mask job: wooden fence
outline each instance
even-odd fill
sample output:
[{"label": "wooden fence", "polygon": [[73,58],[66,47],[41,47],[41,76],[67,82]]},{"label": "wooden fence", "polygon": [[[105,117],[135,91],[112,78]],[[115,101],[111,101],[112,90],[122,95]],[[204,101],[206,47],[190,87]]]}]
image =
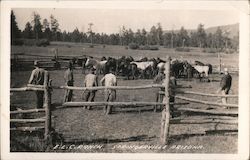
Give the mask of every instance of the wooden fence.
[{"label": "wooden fence", "polygon": [[[196,120],[170,119],[170,112],[169,91],[173,88],[170,85],[170,58],[168,55],[166,58],[167,60],[165,64],[165,78],[162,85],[154,84],[155,85],[135,86],[118,86],[106,87],[102,86],[94,87],[80,87],[58,86],[50,86],[49,75],[47,71],[45,75],[44,85],[29,85],[28,87],[20,88],[11,88],[11,92],[28,91],[44,91],[44,109],[35,109],[16,111],[12,111],[9,113],[13,114],[22,113],[22,114],[38,112],[45,112],[45,117],[40,118],[36,119],[10,119],[11,123],[15,123],[44,122],[44,127],[27,127],[11,128],[11,130],[31,130],[31,131],[43,128],[45,129],[44,136],[46,140],[50,134],[51,128],[51,95],[50,88],[57,89],[80,90],[102,90],[106,89],[127,90],[133,90],[153,88],[165,88],[165,91],[158,92],[161,94],[165,94],[163,102],[67,102],[62,104],[62,107],[92,106],[96,106],[111,105],[115,107],[120,106],[152,106],[159,105],[164,106],[162,112],[161,124],[160,139],[160,143],[163,145],[167,144],[169,135],[169,127],[170,123],[193,123],[198,121]],[[185,108],[177,108],[181,111],[199,112],[203,113],[223,115],[238,115],[238,112],[228,111],[214,111],[202,109],[197,109]],[[235,104],[223,104],[204,101],[194,99],[181,96],[176,96],[176,98],[192,102],[205,104],[218,106],[233,107],[239,107]],[[217,120],[211,119],[203,119],[198,122],[209,123],[214,123],[212,122],[221,123],[227,123],[236,124],[235,119],[221,119]],[[236,95],[228,95],[226,96],[209,94],[187,91],[181,91],[178,93],[193,94],[204,96],[221,97],[227,97],[236,98]]]}]

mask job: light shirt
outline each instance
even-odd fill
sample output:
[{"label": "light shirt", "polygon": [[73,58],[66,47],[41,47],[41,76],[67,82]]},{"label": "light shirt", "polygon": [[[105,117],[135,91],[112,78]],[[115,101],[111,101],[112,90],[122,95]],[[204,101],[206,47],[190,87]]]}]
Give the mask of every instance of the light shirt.
[{"label": "light shirt", "polygon": [[45,70],[41,68],[37,68],[32,71],[32,72],[28,83],[31,84],[39,85],[43,85],[44,83],[44,78]]},{"label": "light shirt", "polygon": [[97,83],[97,76],[93,74],[88,74],[85,76],[84,85],[86,87],[91,87],[99,85]]},{"label": "light shirt", "polygon": [[105,82],[105,86],[116,86],[117,84],[117,80],[115,75],[111,73],[108,73],[110,74],[106,74],[101,80],[101,82],[102,84],[104,80]]}]

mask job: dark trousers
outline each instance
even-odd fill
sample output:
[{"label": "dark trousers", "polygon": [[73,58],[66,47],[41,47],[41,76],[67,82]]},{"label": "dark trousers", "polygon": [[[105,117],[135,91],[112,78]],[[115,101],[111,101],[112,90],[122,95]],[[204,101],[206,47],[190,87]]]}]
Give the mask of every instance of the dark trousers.
[{"label": "dark trousers", "polygon": [[[67,102],[72,101],[73,94],[73,90],[68,90],[68,88],[65,92],[64,98],[64,102]],[[73,82],[68,82],[67,85],[69,86],[73,86]]]},{"label": "dark trousers", "polygon": [[[116,90],[105,90],[105,101],[107,102],[111,102],[115,101],[116,97]],[[104,109],[104,113],[106,114],[110,114],[112,111],[112,106],[108,105],[106,105]]]},{"label": "dark trousers", "polygon": [[44,92],[42,91],[36,91],[36,97],[37,95],[36,104],[37,108],[43,108],[44,98]]},{"label": "dark trousers", "polygon": [[[82,98],[82,99],[86,101],[87,102],[93,102],[95,97],[96,91],[91,91],[87,90],[83,93]],[[85,108],[91,109],[91,107],[89,106],[85,106]]]}]

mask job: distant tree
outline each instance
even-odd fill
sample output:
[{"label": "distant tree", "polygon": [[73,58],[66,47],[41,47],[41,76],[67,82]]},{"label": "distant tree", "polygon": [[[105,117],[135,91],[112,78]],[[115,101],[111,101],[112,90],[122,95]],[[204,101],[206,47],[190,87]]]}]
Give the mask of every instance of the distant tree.
[{"label": "distant tree", "polygon": [[25,26],[25,30],[24,28],[22,35],[23,33],[23,38],[29,39],[33,38],[33,32],[32,34],[33,30],[32,32],[32,27],[30,23],[31,22],[27,22]]},{"label": "distant tree", "polygon": [[149,44],[152,45],[156,45],[158,42],[158,34],[157,30],[155,26],[152,26],[148,37],[149,39]]},{"label": "distant tree", "polygon": [[157,30],[156,28],[157,36],[157,44],[159,45],[163,45],[163,31],[162,27],[160,23],[157,23]]},{"label": "distant tree", "polygon": [[79,31],[78,28],[77,29],[76,27],[72,33],[71,38],[71,42],[80,42],[81,36]]},{"label": "distant tree", "polygon": [[147,43],[147,31],[143,28],[141,32],[141,37],[142,35],[141,39],[142,37],[142,45],[146,45]]},{"label": "distant tree", "polygon": [[223,38],[222,31],[220,27],[218,27],[216,31],[214,36],[215,44],[216,48],[222,48],[223,46]]},{"label": "distant tree", "polygon": [[37,40],[42,37],[42,26],[41,21],[40,23],[41,18],[39,14],[35,12],[33,12],[32,15],[32,21],[31,21],[33,25],[33,30],[36,40]]},{"label": "distant tree", "polygon": [[197,30],[197,36],[196,34],[197,38],[198,45],[200,48],[204,47],[206,40],[206,33],[204,27],[204,25],[203,24],[199,24]]},{"label": "distant tree", "polygon": [[50,17],[51,32],[52,36],[52,40],[57,41],[58,35],[57,37],[58,32],[60,32],[58,20],[56,19],[55,18],[52,14]]},{"label": "distant tree", "polygon": [[47,19],[44,19],[43,22],[42,29],[43,33],[43,37],[47,39],[51,40],[51,34],[50,25]]},{"label": "distant tree", "polygon": [[165,33],[163,36],[164,41],[163,45],[166,47],[171,48],[171,43],[172,33],[168,32],[169,33]]},{"label": "distant tree", "polygon": [[180,30],[177,35],[178,39],[176,40],[178,45],[176,45],[180,47],[181,45],[182,47],[190,45],[189,44],[190,38],[188,34],[187,30],[185,30],[183,26],[182,26]]},{"label": "distant tree", "polygon": [[15,15],[13,11],[11,11],[11,42],[13,45],[13,40],[17,38],[20,38],[21,36],[21,31],[19,29],[17,24]]}]

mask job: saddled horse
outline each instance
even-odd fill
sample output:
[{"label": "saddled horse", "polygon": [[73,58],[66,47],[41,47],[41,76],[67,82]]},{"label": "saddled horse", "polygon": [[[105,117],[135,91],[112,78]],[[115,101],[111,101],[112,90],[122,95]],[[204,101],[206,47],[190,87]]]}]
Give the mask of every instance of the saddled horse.
[{"label": "saddled horse", "polygon": [[85,68],[87,68],[92,67],[96,69],[96,73],[99,74],[104,74],[105,70],[105,65],[107,61],[107,60],[100,61],[90,57],[90,58],[87,59],[85,63]]}]

